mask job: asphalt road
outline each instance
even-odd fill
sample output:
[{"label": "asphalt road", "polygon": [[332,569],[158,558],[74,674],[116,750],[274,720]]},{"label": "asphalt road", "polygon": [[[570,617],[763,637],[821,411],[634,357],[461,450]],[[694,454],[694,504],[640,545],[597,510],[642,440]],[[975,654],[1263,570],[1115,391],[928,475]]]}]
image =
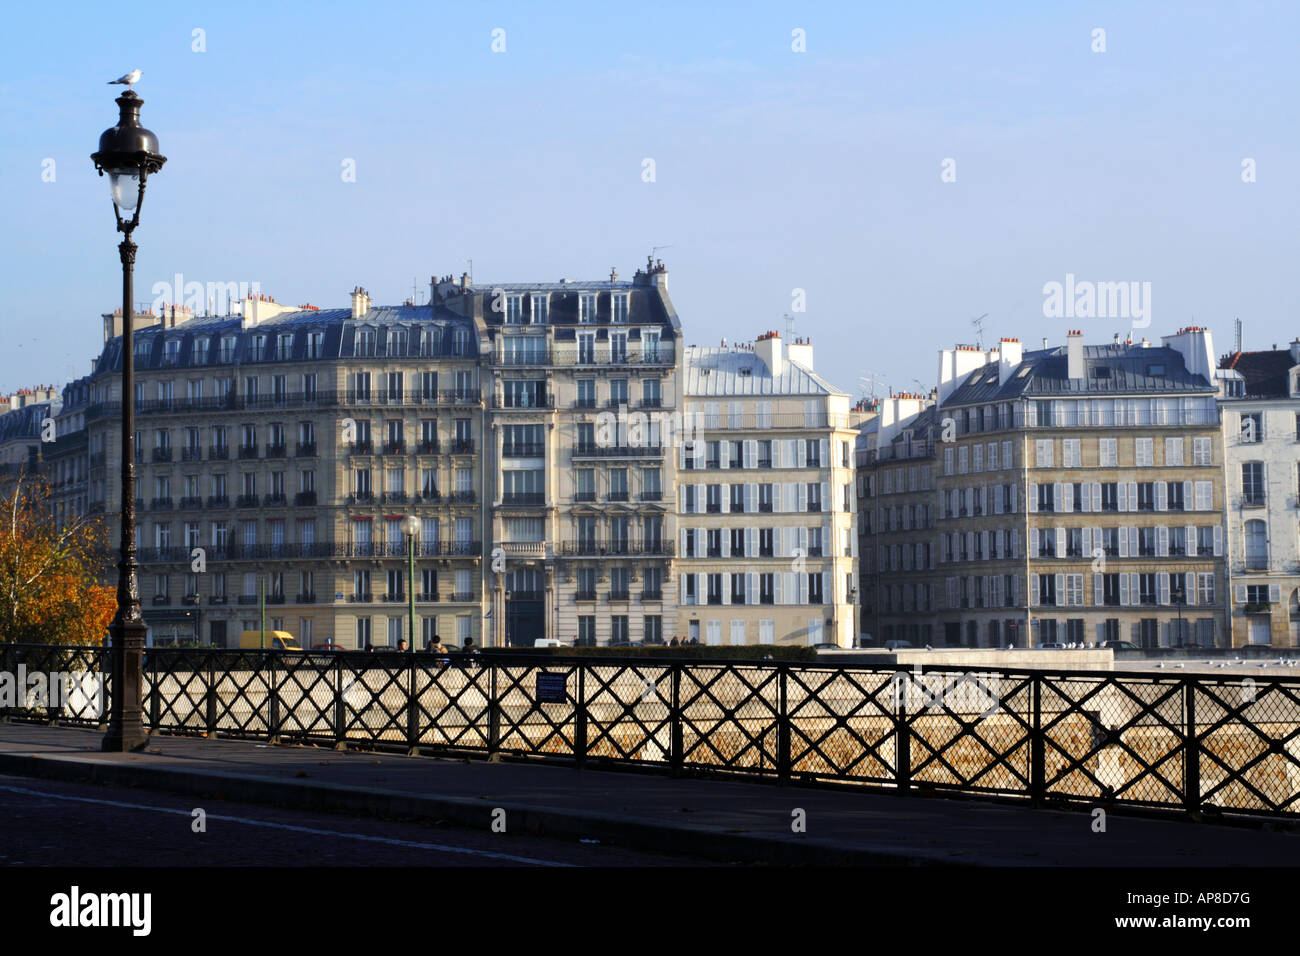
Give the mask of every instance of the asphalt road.
[{"label": "asphalt road", "polygon": [[[0,838],[0,866],[441,866],[582,866],[649,867],[704,865],[701,861],[626,850],[616,847],[510,834],[508,817],[505,834],[443,826],[314,813],[210,799],[185,798],[138,788],[120,788],[0,775],[0,817],[5,823]],[[197,806],[206,812],[206,832],[194,833],[192,812]]]}]

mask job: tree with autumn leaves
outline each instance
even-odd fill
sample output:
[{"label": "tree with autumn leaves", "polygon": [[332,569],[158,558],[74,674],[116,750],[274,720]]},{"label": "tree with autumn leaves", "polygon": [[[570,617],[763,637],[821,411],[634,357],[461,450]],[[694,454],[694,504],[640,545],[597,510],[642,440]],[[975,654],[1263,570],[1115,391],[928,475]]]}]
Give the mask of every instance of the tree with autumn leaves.
[{"label": "tree with autumn leaves", "polygon": [[0,490],[0,642],[20,642],[69,645],[95,645],[104,643],[116,609],[116,590],[101,584],[112,564],[104,524],[97,516],[77,516],[58,528],[51,514],[49,485],[43,478],[22,473]]}]

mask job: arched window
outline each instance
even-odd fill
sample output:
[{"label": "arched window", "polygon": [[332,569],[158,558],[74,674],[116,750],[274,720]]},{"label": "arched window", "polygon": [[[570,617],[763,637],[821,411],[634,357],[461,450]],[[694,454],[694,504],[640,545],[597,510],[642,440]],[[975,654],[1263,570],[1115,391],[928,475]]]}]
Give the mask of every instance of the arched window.
[{"label": "arched window", "polygon": [[1246,570],[1268,570],[1268,547],[1265,521],[1256,519],[1245,522]]}]

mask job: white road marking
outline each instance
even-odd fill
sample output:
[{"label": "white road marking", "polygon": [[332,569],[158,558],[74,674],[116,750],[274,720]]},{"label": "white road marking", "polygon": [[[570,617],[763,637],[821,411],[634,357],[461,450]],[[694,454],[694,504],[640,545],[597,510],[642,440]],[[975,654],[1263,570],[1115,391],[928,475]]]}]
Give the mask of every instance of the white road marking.
[{"label": "white road marking", "polygon": [[[458,853],[532,865],[567,867],[574,864],[530,858],[495,852],[443,845],[417,842],[339,831],[326,830],[233,816],[208,813],[205,817],[209,820],[217,820],[316,835],[338,837],[411,848],[424,849],[440,852]],[[123,802],[50,793],[9,786],[0,786],[0,790],[21,794],[107,806],[165,813],[191,818],[191,811]]]}]

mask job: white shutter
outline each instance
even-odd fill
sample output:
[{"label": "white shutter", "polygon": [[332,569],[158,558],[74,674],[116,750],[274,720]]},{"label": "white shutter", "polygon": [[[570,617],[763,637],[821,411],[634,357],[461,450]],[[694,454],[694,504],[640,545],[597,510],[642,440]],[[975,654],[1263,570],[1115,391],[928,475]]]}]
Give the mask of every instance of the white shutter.
[{"label": "white shutter", "polygon": [[1018,485],[1014,484],[1011,487],[1011,510],[1013,514],[1018,511]]},{"label": "white shutter", "polygon": [[1236,600],[1239,605],[1244,605],[1247,601],[1247,589],[1245,585],[1239,585],[1236,589]]},{"label": "white shutter", "polygon": [[746,469],[751,469],[755,467],[756,459],[756,450],[757,442],[754,440],[746,440],[743,444],[743,464]]},{"label": "white shutter", "polygon": [[1063,494],[1062,503],[1064,513],[1071,513],[1075,510],[1074,505],[1073,484],[1068,482],[1061,485]]},{"label": "white shutter", "polygon": [[1056,606],[1064,606],[1067,601],[1067,597],[1065,593],[1065,577],[1063,573],[1059,573],[1055,575],[1055,590]]},{"label": "white shutter", "polygon": [[1170,601],[1170,578],[1168,572],[1158,572],[1157,577],[1158,603],[1162,605],[1168,605]]},{"label": "white shutter", "polygon": [[755,513],[758,509],[759,492],[758,491],[759,485],[756,483],[751,483],[746,485],[744,505],[746,513]]},{"label": "white shutter", "polygon": [[1183,481],[1184,503],[1184,509],[1188,511],[1195,510],[1194,491],[1193,482],[1189,481]]},{"label": "white shutter", "polygon": [[686,500],[686,486],[684,485],[679,488],[680,513],[684,514],[687,513]]},{"label": "white shutter", "polygon": [[1167,557],[1169,553],[1169,528],[1161,526],[1156,529],[1156,555],[1160,557]]},{"label": "white shutter", "polygon": [[1127,606],[1130,604],[1129,597],[1129,575],[1125,573],[1118,574],[1120,589],[1120,605]]},{"label": "white shutter", "polygon": [[1078,506],[1080,512],[1087,513],[1091,511],[1091,483],[1084,482],[1079,485],[1080,491]]},{"label": "white shutter", "polygon": [[993,491],[993,504],[992,513],[996,515],[1002,514],[1002,496],[998,493],[999,489],[995,488]]},{"label": "white shutter", "polygon": [[[721,579],[721,589],[722,605],[731,605],[731,585],[730,574],[724,573],[720,575]],[[726,552],[726,545],[724,544],[724,556]],[[724,543],[726,536],[724,534]]]},{"label": "white shutter", "polygon": [[1165,482],[1162,481],[1154,483],[1155,497],[1155,510],[1163,512],[1168,510],[1167,503],[1167,486]]},{"label": "white shutter", "polygon": [[724,528],[720,530],[721,548],[721,556],[726,558],[731,556],[730,549],[730,539],[731,537],[729,529]]},{"label": "white shutter", "polygon": [[759,574],[756,572],[751,572],[747,574],[746,583],[746,604],[754,605],[759,603]]},{"label": "white shutter", "polygon": [[730,501],[731,497],[730,492],[731,486],[728,484],[721,484],[719,487],[720,512],[724,514],[730,513]]},{"label": "white shutter", "polygon": [[679,540],[678,555],[684,557],[687,551],[686,546],[686,541],[687,533],[685,528],[681,528],[679,531]]},{"label": "white shutter", "polygon": [[1093,573],[1093,605],[1099,607],[1104,605],[1104,576],[1099,573]]},{"label": "white shutter", "polygon": [[1269,585],[1269,599],[1275,606],[1280,600],[1280,585],[1275,583]]},{"label": "white shutter", "polygon": [[1137,491],[1137,482],[1128,482],[1128,498],[1130,511],[1137,511],[1139,502]]},{"label": "white shutter", "polygon": [[829,483],[823,482],[821,485],[821,504],[822,510],[829,513],[835,510],[833,501],[831,500],[829,490]]},{"label": "white shutter", "polygon": [[1215,556],[1222,556],[1223,552],[1223,528],[1221,524],[1214,527],[1213,540],[1213,551]]},{"label": "white shutter", "polygon": [[1030,574],[1030,592],[1031,606],[1038,606],[1040,594],[1039,574]]},{"label": "white shutter", "polygon": [[1140,584],[1140,575],[1135,572],[1129,574],[1130,582],[1129,590],[1131,603],[1135,605],[1140,605],[1141,601]]},{"label": "white shutter", "polygon": [[687,575],[681,574],[679,577],[679,590],[680,594],[679,599],[679,604],[685,607],[687,600]]},{"label": "white shutter", "polygon": [[1128,529],[1129,535],[1129,553],[1131,557],[1135,557],[1139,556],[1140,549],[1139,544],[1139,532],[1137,526],[1133,526]]},{"label": "white shutter", "polygon": [[1092,529],[1089,527],[1084,527],[1081,532],[1082,538],[1082,549],[1084,557],[1091,558],[1092,554]]},{"label": "white shutter", "polygon": [[1118,535],[1119,557],[1128,557],[1129,555],[1127,528],[1121,526],[1118,530]]},{"label": "white shutter", "polygon": [[719,458],[719,465],[720,469],[729,469],[730,465],[729,461],[730,457],[731,444],[730,440],[723,440],[719,442],[720,449]]},{"label": "white shutter", "polygon": [[1028,496],[1027,509],[1029,513],[1037,513],[1037,483],[1030,483],[1028,487]]},{"label": "white shutter", "polygon": [[745,546],[745,557],[753,557],[757,555],[757,550],[755,544],[757,529],[751,527],[745,529],[745,534],[744,538]]},{"label": "white shutter", "polygon": [[820,457],[821,467],[825,468],[830,467],[829,450],[829,444],[827,439],[820,439]]},{"label": "white shutter", "polygon": [[1185,555],[1188,557],[1196,556],[1198,551],[1198,539],[1196,526],[1188,524],[1185,528],[1185,534],[1186,548]]},{"label": "white shutter", "polygon": [[784,573],[773,573],[774,591],[774,600],[775,604],[780,605],[785,603],[783,585]]},{"label": "white shutter", "polygon": [[1121,512],[1127,512],[1129,509],[1128,502],[1127,483],[1118,481],[1117,487],[1118,510]]},{"label": "white shutter", "polygon": [[1053,484],[1053,508],[1061,508],[1063,501],[1063,496],[1062,483],[1057,482]]},{"label": "white shutter", "polygon": [[1039,528],[1033,527],[1029,530],[1028,553],[1031,557],[1035,557],[1039,554],[1040,537]]},{"label": "white shutter", "polygon": [[1055,529],[1055,556],[1059,558],[1065,557],[1066,553],[1066,528],[1058,526]]},{"label": "white shutter", "polygon": [[1092,483],[1092,511],[1097,512],[1101,511],[1101,483]]},{"label": "white shutter", "polygon": [[1196,584],[1196,574],[1189,572],[1184,575],[1184,594],[1187,605],[1195,605],[1197,601]]},{"label": "white shutter", "polygon": [[796,494],[796,510],[801,513],[807,512],[807,485],[803,483],[799,483],[795,486]]},{"label": "white shutter", "polygon": [[694,513],[698,514],[705,513],[707,509],[707,485],[703,484],[696,484],[696,507]]}]

